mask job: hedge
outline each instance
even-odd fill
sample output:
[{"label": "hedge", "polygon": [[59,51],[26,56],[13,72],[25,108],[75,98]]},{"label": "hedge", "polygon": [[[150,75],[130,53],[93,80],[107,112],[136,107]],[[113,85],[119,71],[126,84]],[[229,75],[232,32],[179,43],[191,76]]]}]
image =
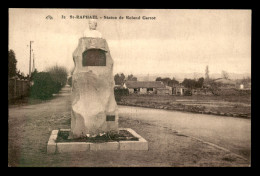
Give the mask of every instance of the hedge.
[{"label": "hedge", "polygon": [[121,100],[121,96],[125,96],[130,94],[129,93],[128,89],[114,89],[115,100],[118,102]]},{"label": "hedge", "polygon": [[54,81],[53,80],[50,74],[51,73],[45,72],[40,72],[36,74],[35,74],[32,79],[33,81],[33,85],[30,89],[30,97],[35,98],[43,99],[47,99],[53,96],[51,95],[59,92],[62,87],[62,85],[61,84]]}]

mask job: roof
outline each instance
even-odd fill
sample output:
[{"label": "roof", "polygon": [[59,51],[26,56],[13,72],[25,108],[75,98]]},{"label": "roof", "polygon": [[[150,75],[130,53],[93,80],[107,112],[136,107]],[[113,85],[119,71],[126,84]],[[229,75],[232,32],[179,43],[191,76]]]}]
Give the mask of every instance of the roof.
[{"label": "roof", "polygon": [[173,88],[186,88],[182,85],[174,85]]},{"label": "roof", "polygon": [[157,88],[157,90],[170,90],[167,88]]},{"label": "roof", "polygon": [[127,88],[165,88],[164,84],[160,81],[129,81],[125,82]]}]

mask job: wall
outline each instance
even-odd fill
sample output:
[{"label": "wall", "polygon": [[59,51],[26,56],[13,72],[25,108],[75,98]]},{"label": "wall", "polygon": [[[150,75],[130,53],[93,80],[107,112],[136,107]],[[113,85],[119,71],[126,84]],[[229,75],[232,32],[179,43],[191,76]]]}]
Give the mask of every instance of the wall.
[{"label": "wall", "polygon": [[151,88],[153,89],[148,91],[148,88],[147,90],[147,94],[156,94],[156,89],[155,88]]},{"label": "wall", "polygon": [[130,94],[134,93],[134,89],[130,88],[127,90],[129,90],[129,94]]},{"label": "wall", "polygon": [[172,95],[173,89],[172,87],[168,86],[165,87],[168,89],[168,94]]},{"label": "wall", "polygon": [[165,95],[169,94],[169,90],[167,89],[157,89],[157,94],[160,95]]},{"label": "wall", "polygon": [[28,96],[29,92],[30,84],[28,80],[20,80],[13,78],[12,78],[8,80],[8,100],[12,100],[20,98],[24,96]]},{"label": "wall", "polygon": [[174,87],[173,90],[173,95],[183,95],[184,91],[183,88],[178,87]]},{"label": "wall", "polygon": [[147,94],[147,88],[140,88],[140,94]]}]

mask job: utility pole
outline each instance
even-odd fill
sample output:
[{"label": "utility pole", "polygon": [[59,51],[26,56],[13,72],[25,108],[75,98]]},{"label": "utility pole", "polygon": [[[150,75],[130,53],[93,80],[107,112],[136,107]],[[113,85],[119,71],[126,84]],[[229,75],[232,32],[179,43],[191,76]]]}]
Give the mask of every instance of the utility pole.
[{"label": "utility pole", "polygon": [[34,72],[35,68],[35,55],[33,51],[33,61],[32,72]]},{"label": "utility pole", "polygon": [[30,53],[29,66],[29,77],[31,77],[31,45],[33,41],[30,41]]}]

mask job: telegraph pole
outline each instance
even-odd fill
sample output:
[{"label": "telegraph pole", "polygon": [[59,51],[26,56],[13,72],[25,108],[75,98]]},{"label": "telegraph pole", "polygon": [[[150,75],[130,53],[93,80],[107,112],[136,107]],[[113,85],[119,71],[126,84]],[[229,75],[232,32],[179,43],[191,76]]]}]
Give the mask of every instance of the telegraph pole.
[{"label": "telegraph pole", "polygon": [[35,68],[35,55],[33,51],[33,61],[32,72],[34,72]]},{"label": "telegraph pole", "polygon": [[29,77],[31,77],[31,45],[33,41],[30,41],[30,53],[29,66]]}]

